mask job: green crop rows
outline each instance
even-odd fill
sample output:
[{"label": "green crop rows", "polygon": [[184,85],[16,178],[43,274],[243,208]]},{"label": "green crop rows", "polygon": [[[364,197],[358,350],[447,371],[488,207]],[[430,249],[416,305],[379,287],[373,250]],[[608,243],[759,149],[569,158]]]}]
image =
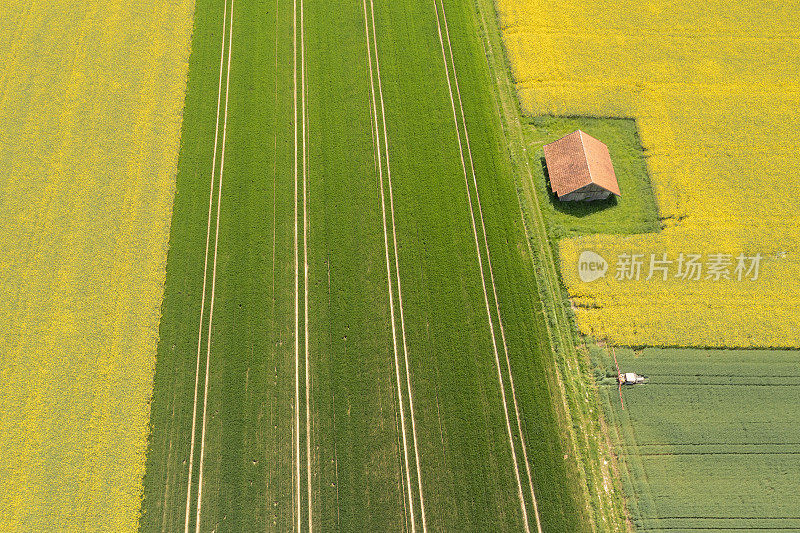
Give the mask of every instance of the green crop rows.
[{"label": "green crop rows", "polygon": [[735,351],[649,348],[637,353],[625,348],[616,350],[620,371],[632,371],[647,376],[648,384],[623,387],[624,410],[613,377],[615,370],[613,361],[605,354],[605,386],[600,387],[611,421],[614,444],[618,451],[631,514],[638,531],[682,531],[700,529],[731,531],[754,528],[761,530],[794,530],[800,528],[800,497],[797,492],[798,460],[800,453],[800,417],[796,408],[800,390],[800,351]]},{"label": "green crop rows", "polygon": [[[363,4],[306,0],[303,11],[307,117],[308,301],[309,389],[302,378],[295,399],[295,206],[302,212],[302,200],[294,204],[294,116],[293,67],[293,2],[235,2],[224,175],[219,218],[218,258],[209,370],[205,365],[207,330],[202,330],[198,409],[207,401],[201,531],[291,530],[299,522],[305,530],[310,516],[318,531],[394,531],[420,524],[420,495],[411,496],[417,515],[412,518],[406,495],[403,444],[394,361],[377,155]],[[374,4],[376,33],[392,176],[400,273],[427,526],[433,531],[521,531],[522,517],[489,324],[499,331],[492,286],[485,302],[478,253],[486,270],[489,256],[476,246],[467,192],[480,199],[532,479],[544,531],[578,532],[591,529],[570,445],[564,442],[548,384],[554,365],[499,119],[491,100],[492,88],[475,13],[468,4],[445,4],[478,186],[466,185],[454,119],[446,72],[433,2],[378,2]],[[141,530],[178,531],[185,527],[196,362],[219,72],[224,1],[197,0],[156,374]],[[310,434],[302,414],[299,505],[293,449],[295,407],[309,399]],[[530,526],[536,530],[514,410],[508,409]],[[199,470],[197,456],[192,471],[189,528],[195,529]],[[303,234],[300,228],[299,332],[303,333]],[[209,266],[213,263],[217,203],[214,195]],[[203,319],[207,323],[212,283],[208,281]],[[510,376],[502,369],[502,387],[510,395]],[[304,461],[307,442],[311,455],[310,474]],[[226,50],[221,98],[225,104]],[[395,277],[394,250],[388,252]]]}]

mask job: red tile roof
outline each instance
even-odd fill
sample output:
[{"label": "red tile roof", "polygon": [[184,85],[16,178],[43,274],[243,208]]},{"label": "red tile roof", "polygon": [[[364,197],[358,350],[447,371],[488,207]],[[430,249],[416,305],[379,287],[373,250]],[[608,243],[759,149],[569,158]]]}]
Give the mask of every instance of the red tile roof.
[{"label": "red tile roof", "polygon": [[553,191],[560,197],[593,183],[619,196],[620,192],[608,150],[605,144],[581,131],[576,131],[544,146],[544,151],[549,177]]}]

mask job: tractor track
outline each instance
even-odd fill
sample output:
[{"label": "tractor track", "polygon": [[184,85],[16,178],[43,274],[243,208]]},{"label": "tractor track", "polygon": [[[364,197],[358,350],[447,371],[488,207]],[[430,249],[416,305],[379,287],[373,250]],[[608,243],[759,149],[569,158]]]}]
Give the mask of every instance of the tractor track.
[{"label": "tractor track", "polygon": [[[228,0],[224,3],[223,25],[221,35],[221,45],[215,133],[210,186],[206,244],[204,258],[204,274],[202,292],[194,393],[190,451],[187,486],[184,531],[188,533],[190,524],[192,484],[195,450],[197,415],[203,322],[205,307],[205,298],[208,274],[208,257],[210,249],[211,219],[217,154],[218,150],[219,126],[221,103],[223,70],[225,53],[225,27],[228,22]],[[211,331],[213,315],[219,233],[219,219],[221,211],[221,199],[227,126],[233,27],[233,0],[230,0],[230,26],[228,38],[228,54],[220,170],[218,182],[216,224],[215,228],[213,265],[212,269],[211,298],[207,331],[207,343],[203,400],[202,423],[200,450],[200,462],[198,478],[198,488],[196,502],[196,519],[195,530],[199,532],[202,500],[202,489],[205,443],[207,404],[211,351]]]},{"label": "tractor track", "polygon": [[[394,213],[393,192],[389,159],[388,137],[377,44],[374,8],[374,1],[370,0],[370,7],[368,16],[366,0],[362,0],[363,5],[368,64],[370,77],[370,91],[374,123],[372,127],[375,137],[384,240],[387,278],[395,372],[400,417],[407,500],[410,517],[411,531],[415,532],[417,527],[414,491],[412,487],[411,472],[412,462],[409,455],[406,417],[400,373],[400,366],[393,284],[391,269],[388,223],[391,222],[392,242],[396,279],[406,390],[408,397],[414,458],[413,465],[415,472],[417,492],[420,504],[420,513],[423,533],[427,533],[427,520],[425,511],[420,464],[419,446],[417,437],[407,342],[406,337],[396,229]],[[386,181],[388,185],[389,209],[390,215],[387,222],[386,196],[385,191],[383,166],[385,161],[386,168]],[[378,98],[380,102],[381,127],[378,123]],[[381,154],[381,130],[383,134],[383,158]],[[376,99],[375,82],[376,78],[378,90]],[[370,21],[372,30],[370,39]],[[373,67],[373,54],[375,59]]]},{"label": "tractor track", "polygon": [[[434,0],[434,8],[436,15],[437,26],[456,132],[462,169],[464,174],[467,196],[469,204],[473,234],[475,242],[485,304],[491,337],[507,432],[511,453],[525,531],[529,533],[530,529],[527,507],[523,493],[521,475],[519,471],[517,453],[512,431],[507,399],[500,361],[494,324],[490,307],[485,273],[478,234],[464,151],[465,144],[469,162],[483,237],[483,250],[485,251],[497,316],[504,348],[511,394],[528,481],[536,525],[538,533],[542,533],[541,520],[539,515],[537,501],[533,487],[531,471],[526,449],[516,397],[508,352],[499,305],[484,222],[480,202],[472,154],[468,138],[468,133],[453,55],[445,9],[442,1]],[[445,34],[449,52],[450,62],[448,67],[448,55],[445,50],[441,21],[445,23]],[[455,84],[462,124],[459,123],[453,90]],[[463,126],[465,143],[462,143],[461,132]],[[441,5],[442,17],[438,14]],[[451,82],[451,69],[454,82]]]}]

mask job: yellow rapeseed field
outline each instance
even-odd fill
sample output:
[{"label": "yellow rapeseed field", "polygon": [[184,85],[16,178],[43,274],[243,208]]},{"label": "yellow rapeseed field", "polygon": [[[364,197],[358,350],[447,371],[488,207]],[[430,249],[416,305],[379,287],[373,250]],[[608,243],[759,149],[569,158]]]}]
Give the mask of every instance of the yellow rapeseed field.
[{"label": "yellow rapeseed field", "polygon": [[[611,0],[604,2],[537,0],[497,0],[506,44],[524,113],[534,115],[577,115],[635,117],[664,228],[661,233],[635,236],[596,236],[566,240],[560,243],[563,277],[575,304],[579,329],[617,343],[635,345],[763,346],[800,347],[800,151],[796,142],[800,134],[800,27],[800,2],[652,0]],[[589,249],[608,262],[606,276],[587,283],[579,279],[578,257]]]},{"label": "yellow rapeseed field", "polygon": [[194,4],[191,0],[130,1],[38,0],[0,3],[0,311],[0,531],[131,531],[136,530],[146,447],[154,366]]}]

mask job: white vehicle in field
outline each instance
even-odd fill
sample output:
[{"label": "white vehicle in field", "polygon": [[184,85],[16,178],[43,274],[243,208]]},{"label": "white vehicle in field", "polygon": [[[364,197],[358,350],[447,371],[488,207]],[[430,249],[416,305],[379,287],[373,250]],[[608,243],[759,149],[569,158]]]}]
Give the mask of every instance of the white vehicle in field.
[{"label": "white vehicle in field", "polygon": [[647,378],[632,372],[628,372],[626,373],[620,373],[618,378],[620,385],[631,385],[645,383]]}]

